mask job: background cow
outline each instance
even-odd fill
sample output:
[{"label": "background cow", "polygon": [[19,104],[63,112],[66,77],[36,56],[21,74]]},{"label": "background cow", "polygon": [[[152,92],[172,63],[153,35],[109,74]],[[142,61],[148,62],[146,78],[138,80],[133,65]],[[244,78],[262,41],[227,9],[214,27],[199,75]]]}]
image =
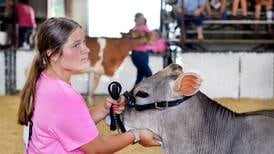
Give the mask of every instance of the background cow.
[{"label": "background cow", "polygon": [[[161,136],[163,144],[162,143],[162,148],[166,154],[176,154],[180,153],[195,154],[213,153],[220,154],[234,153],[239,154],[269,154],[274,152],[274,111],[262,111],[237,114],[225,108],[201,92],[198,92],[187,99],[177,106],[169,107],[162,109],[152,109],[141,111],[137,111],[133,108],[127,108],[124,113],[124,122],[126,126],[133,128],[146,128],[150,129]],[[179,65],[173,64],[163,70],[139,83],[133,90],[133,94],[136,100],[136,105],[145,105],[155,102],[168,101],[187,98],[176,91],[176,82],[182,73],[182,69]]]},{"label": "background cow", "polygon": [[101,75],[113,76],[115,72],[119,67],[123,61],[128,55],[131,50],[135,47],[141,44],[150,42],[149,41],[152,36],[148,33],[146,33],[138,31],[131,31],[128,33],[124,33],[122,34],[123,38],[118,38],[96,37],[86,37],[86,42],[87,46],[90,50],[89,55],[90,65],[82,72],[90,72],[94,73],[94,75],[92,85],[90,90],[89,93],[90,96],[93,96],[95,90],[99,82]]}]

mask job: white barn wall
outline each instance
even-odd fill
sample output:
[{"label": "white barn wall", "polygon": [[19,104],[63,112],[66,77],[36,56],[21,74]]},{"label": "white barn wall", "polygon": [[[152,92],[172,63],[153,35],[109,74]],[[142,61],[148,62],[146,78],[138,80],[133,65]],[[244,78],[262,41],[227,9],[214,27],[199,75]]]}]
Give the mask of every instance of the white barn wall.
[{"label": "white barn wall", "polygon": [[218,97],[230,97],[237,98],[239,93],[238,88],[239,82],[238,59],[238,54],[228,53],[186,53],[182,54],[178,54],[178,58],[176,59],[176,63],[180,64],[183,68],[185,72],[192,71],[197,72],[202,75],[203,81],[202,85],[201,90],[209,96],[213,98]]},{"label": "white barn wall", "polygon": [[89,5],[88,1],[90,0],[70,0],[66,2],[71,3],[70,5],[72,8],[71,7],[70,18],[71,18],[79,23],[82,27],[83,30],[87,35],[88,31],[88,17],[89,19],[88,11],[89,7],[88,9],[88,3]]},{"label": "white barn wall", "polygon": [[[195,71],[201,74],[204,80],[201,90],[212,98],[221,97],[229,97],[236,98],[240,97],[259,98],[273,98],[273,60],[274,58],[273,53],[185,53],[183,54],[178,54],[177,63],[182,65],[185,71]],[[133,87],[136,77],[136,68],[132,63],[130,57],[127,57],[113,77],[102,76],[100,80],[99,85],[94,94],[108,94],[107,89],[108,84],[112,81],[118,81],[122,84],[123,90],[129,90]],[[17,51],[16,66],[17,66],[16,70],[17,90],[21,90],[26,79],[25,74],[26,67],[30,65],[35,52]],[[73,86],[81,93],[87,93],[89,87],[87,74],[73,76],[72,81]],[[162,68],[163,64],[162,58],[158,56],[150,56],[150,62],[149,64],[152,69],[153,73],[155,73]],[[4,92],[3,88],[5,84],[0,83],[0,88],[0,94]],[[4,67],[4,59],[1,59],[4,55],[0,57],[0,64],[3,63]],[[241,73],[239,73],[239,63],[241,66]],[[0,73],[3,73],[4,69],[0,68]],[[0,82],[5,80],[0,77]],[[5,76],[0,74],[1,77]]]},{"label": "white barn wall", "polygon": [[135,81],[136,75],[136,69],[131,61],[130,57],[127,57],[116,72],[115,73],[113,77],[103,76],[101,78],[97,90],[96,88],[95,94],[108,94],[108,85],[113,81],[118,81],[122,86],[122,91],[129,90],[133,87]]},{"label": "white barn wall", "polygon": [[1,67],[0,68],[0,95],[5,95],[5,65],[4,56],[4,52],[0,52],[0,66],[3,66]]},{"label": "white barn wall", "polygon": [[272,53],[261,53],[263,54],[255,53],[250,53],[248,54],[242,54],[240,55],[241,61],[241,70],[240,87],[241,89],[240,93],[240,97],[244,97],[263,98],[269,98],[273,97],[274,92],[273,91],[274,86],[273,85],[273,58],[274,58]]},{"label": "white barn wall", "polygon": [[35,52],[31,51],[27,51],[21,50],[23,51],[18,50],[16,53],[16,90],[21,90],[23,88],[26,78],[27,69],[29,68],[32,62],[33,58],[35,54]]},{"label": "white barn wall", "polygon": [[[114,81],[118,81],[122,84],[123,90],[130,90],[133,86],[136,79],[136,69],[132,62],[131,61],[130,57],[127,57],[121,65],[118,70],[114,75],[113,77],[103,76],[101,78],[98,86],[95,92],[95,94],[108,94],[107,87],[110,82]],[[16,87],[17,91],[22,89],[26,79],[26,71],[29,66],[30,66],[35,53],[36,52],[26,51],[18,51],[16,57],[17,55],[16,62]],[[83,93],[87,93],[90,86],[88,83],[93,81],[92,80],[88,81],[89,76],[86,72],[85,74],[73,75],[71,80],[72,84],[79,92]],[[154,74],[155,73],[162,69],[163,63],[162,58],[155,56],[150,56],[150,62],[149,64]],[[90,77],[93,78],[93,74],[91,73]]]},{"label": "white barn wall", "polygon": [[83,94],[88,92],[88,89],[87,91],[89,84],[88,84],[89,82],[88,77],[89,79],[89,74],[87,73],[83,73],[85,74],[77,74],[72,76],[71,79],[71,83],[72,85],[78,92],[83,93]]}]

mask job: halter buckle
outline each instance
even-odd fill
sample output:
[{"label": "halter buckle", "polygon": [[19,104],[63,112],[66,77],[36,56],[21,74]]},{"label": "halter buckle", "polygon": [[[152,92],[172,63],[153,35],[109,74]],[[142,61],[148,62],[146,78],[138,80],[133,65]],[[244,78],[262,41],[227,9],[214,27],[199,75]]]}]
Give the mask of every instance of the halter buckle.
[{"label": "halter buckle", "polygon": [[[168,108],[169,106],[168,107],[168,102],[167,101],[163,102],[165,103],[165,106],[163,107],[158,106],[158,104],[159,102],[154,103],[155,109],[163,110],[164,109]],[[161,103],[163,103],[162,101]]]}]

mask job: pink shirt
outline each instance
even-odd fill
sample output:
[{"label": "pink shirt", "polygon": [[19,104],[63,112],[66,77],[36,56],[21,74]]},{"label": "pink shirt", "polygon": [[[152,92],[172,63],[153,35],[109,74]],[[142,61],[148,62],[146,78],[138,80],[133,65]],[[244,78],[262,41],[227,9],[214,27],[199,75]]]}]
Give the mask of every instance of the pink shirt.
[{"label": "pink shirt", "polygon": [[96,138],[99,134],[95,124],[90,115],[87,107],[85,102],[80,94],[74,90],[74,88],[69,84],[57,78],[49,76],[45,73],[42,73],[38,80],[36,84],[36,97],[33,118],[32,116],[33,126],[31,139],[29,142],[28,154],[83,154],[83,152],[79,150],[79,147],[87,143]]},{"label": "pink shirt", "polygon": [[[134,50],[142,52],[147,52],[145,51],[149,50],[150,47],[146,44],[141,44],[143,45],[140,45],[134,48],[133,50]],[[134,30],[138,30],[146,32],[150,32],[147,26],[145,25],[134,25],[136,26],[132,29]]]},{"label": "pink shirt", "polygon": [[167,47],[167,41],[164,39],[160,38],[158,39],[152,44],[150,44],[150,49],[155,53],[159,53],[164,52]]},{"label": "pink shirt", "polygon": [[28,5],[18,2],[16,6],[17,13],[18,17],[17,16],[18,20],[18,23],[19,27],[26,27],[35,28],[36,26],[34,11],[32,7]]}]

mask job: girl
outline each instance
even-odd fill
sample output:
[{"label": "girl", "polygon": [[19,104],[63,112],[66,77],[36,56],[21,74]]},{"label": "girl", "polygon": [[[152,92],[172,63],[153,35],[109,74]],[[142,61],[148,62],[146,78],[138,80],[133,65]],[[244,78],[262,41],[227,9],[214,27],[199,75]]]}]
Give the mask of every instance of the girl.
[{"label": "girl", "polygon": [[[136,66],[137,70],[137,77],[135,83],[135,85],[139,83],[141,81],[146,77],[148,77],[152,75],[152,72],[149,66],[149,54],[150,48],[148,44],[143,44],[137,47],[132,50],[131,58],[134,65]],[[135,25],[133,29],[134,30],[138,30],[146,32],[150,32],[146,24],[146,20],[143,14],[141,13],[136,13],[135,16]]]},{"label": "girl", "polygon": [[113,103],[115,113],[121,113],[124,108],[124,97],[120,97],[120,101],[115,101],[109,97],[106,99],[105,103],[98,105],[88,109],[84,100],[79,93],[74,90],[70,83],[70,79],[72,74],[81,70],[89,63],[88,56],[90,51],[85,44],[85,35],[79,24],[69,19],[63,18],[50,18],[42,24],[37,34],[37,46],[38,52],[33,61],[29,75],[21,94],[20,104],[18,112],[18,122],[23,125],[32,124],[32,126],[26,153],[32,154],[49,153],[47,154],[93,153],[113,153],[140,139],[140,143],[144,146],[158,146],[159,137],[150,131],[145,129],[141,130],[132,130],[122,134],[111,136],[101,136],[98,131],[95,124],[104,119],[109,112],[110,107]]}]

